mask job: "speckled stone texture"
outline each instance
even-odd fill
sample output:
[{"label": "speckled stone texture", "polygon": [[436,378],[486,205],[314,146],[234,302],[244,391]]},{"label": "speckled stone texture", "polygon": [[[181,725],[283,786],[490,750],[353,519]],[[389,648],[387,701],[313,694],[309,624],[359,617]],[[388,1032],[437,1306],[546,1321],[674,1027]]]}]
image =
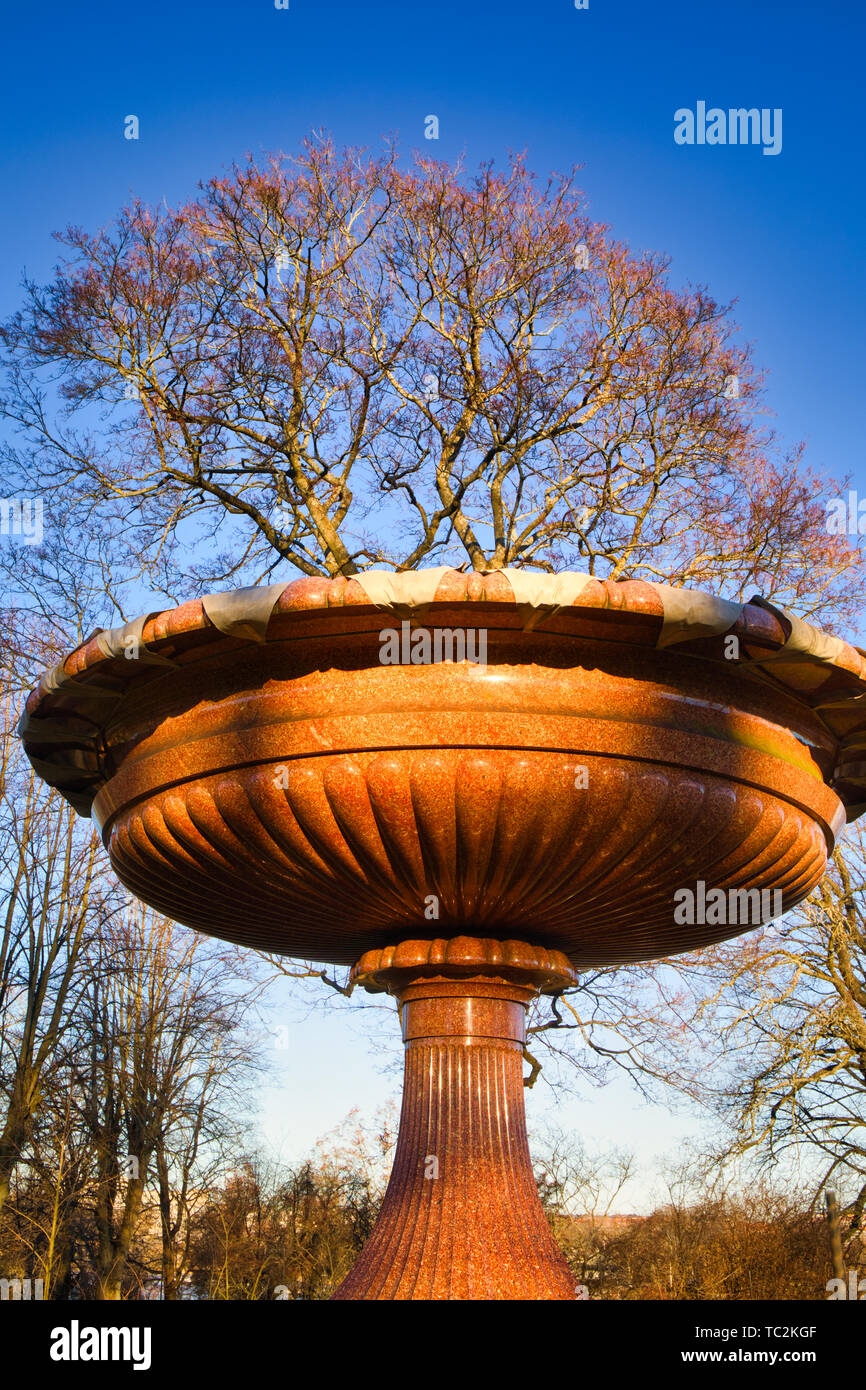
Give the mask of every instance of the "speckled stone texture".
[{"label": "speckled stone texture", "polygon": [[[743,678],[738,669],[636,646],[614,627],[608,636],[514,630],[488,612],[488,664],[379,665],[380,613],[349,625],[343,611],[319,613],[316,630],[244,645],[218,634],[171,670],[143,673],[127,692],[107,731],[106,778],[93,807],[118,877],[135,893],[176,920],[216,936],[304,958],[352,965],[365,951],[419,935],[430,895],[439,903],[435,933],[510,936],[556,947],[584,967],[647,959],[717,941],[730,933],[718,926],[673,923],[674,890],[702,878],[710,888],[781,889],[786,911],[818,882],[843,811],[825,780],[834,767],[835,742],[813,712],[788,694]],[[437,603],[424,621],[456,626],[460,614]]]},{"label": "speckled stone texture", "polygon": [[356,1300],[574,1300],[576,1283],[552,1236],[537,1193],[527,1143],[522,1079],[526,1005],[539,988],[566,988],[575,977],[564,956],[536,950],[522,943],[461,940],[401,943],[396,953],[371,952],[356,966],[355,979],[373,989],[390,988],[401,1004],[406,1051],[402,1113],[395,1161],[381,1212],[365,1249],[335,1297]]},{"label": "speckled stone texture", "polygon": [[[281,592],[250,638],[217,629],[199,600],[137,622],[141,660],[126,660],[115,641],[97,633],[49,674],[28,700],[20,731],[34,768],[99,825],[117,875],[133,893],[176,920],[209,934],[292,956],[356,967],[358,982],[402,998],[406,1041],[406,1089],[394,1176],[370,1245],[340,1291],[340,1298],[572,1298],[574,1286],[551,1239],[535,1191],[526,1145],[521,1074],[523,1013],[532,992],[564,988],[575,969],[652,959],[735,936],[742,925],[675,922],[674,893],[683,888],[780,890],[786,912],[818,883],[841,825],[866,810],[866,661],[857,650],[818,636],[790,652],[791,622],[753,603],[732,612],[739,657],[730,661],[724,633],[665,645],[665,602],[653,584],[591,580],[569,606],[527,613],[504,576],[444,572],[431,602],[412,619],[426,628],[485,630],[487,664],[382,665],[379,634],[403,616],[377,610],[355,580],[298,580]],[[424,1178],[428,1157],[437,1159],[439,1177]]]}]

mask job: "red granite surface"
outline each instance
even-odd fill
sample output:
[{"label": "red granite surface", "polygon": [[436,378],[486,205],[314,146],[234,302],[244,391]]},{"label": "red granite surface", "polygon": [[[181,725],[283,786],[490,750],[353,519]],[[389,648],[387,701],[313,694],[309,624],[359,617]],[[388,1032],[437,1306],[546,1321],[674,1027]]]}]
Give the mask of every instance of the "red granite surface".
[{"label": "red granite surface", "polygon": [[356,980],[389,985],[401,1004],[406,1049],[403,1100],[397,1151],[383,1206],[365,1249],[336,1295],[336,1299],[393,1300],[569,1300],[575,1298],[575,1281],[552,1236],[538,1196],[528,1149],[522,1079],[526,1005],[542,979],[548,988],[565,988],[574,980],[565,958],[521,944],[462,938],[450,941],[402,943],[396,951],[370,952],[356,967]]},{"label": "red granite surface", "polygon": [[[835,665],[782,661],[771,673],[749,670],[749,660],[784,652],[785,628],[771,613],[747,606],[736,626],[744,660],[726,662],[720,637],[656,650],[663,609],[653,585],[592,583],[574,604],[527,631],[505,578],[449,573],[419,623],[429,627],[486,629],[487,664],[381,666],[378,633],[400,620],[375,609],[354,581],[301,580],[285,589],[261,645],[228,636],[212,627],[198,601],[150,618],[142,641],[170,666],[106,657],[95,637],[67,658],[58,677],[30,696],[21,735],[38,770],[94,811],[117,874],[133,892],[170,916],[203,932],[298,957],[352,965],[364,987],[390,990],[402,1003],[407,1045],[404,1107],[394,1175],[370,1244],[339,1294],[345,1298],[571,1298],[575,1290],[538,1204],[527,1153],[521,1075],[523,1013],[534,991],[565,988],[578,968],[649,959],[725,938],[743,927],[675,924],[672,895],[682,887],[780,889],[787,910],[819,881],[837,832],[860,791],[838,771],[842,763],[857,777],[856,740],[866,662],[849,646]],[[424,1176],[429,1157],[437,1158],[439,1178]]]},{"label": "red granite surface", "polygon": [[345,632],[336,613],[333,632],[243,648],[223,637],[193,661],[129,690],[107,733],[109,775],[93,806],[115,869],[127,887],[178,921],[236,941],[306,958],[350,964],[366,951],[430,930],[435,935],[509,936],[557,947],[579,966],[644,959],[710,942],[730,933],[711,927],[679,928],[672,921],[673,892],[699,878],[712,887],[781,889],[787,909],[816,884],[843,815],[839,799],[825,783],[836,757],[833,738],[807,705],[721,666],[606,638],[488,628],[488,665],[381,666],[377,660],[380,614],[358,631]]}]

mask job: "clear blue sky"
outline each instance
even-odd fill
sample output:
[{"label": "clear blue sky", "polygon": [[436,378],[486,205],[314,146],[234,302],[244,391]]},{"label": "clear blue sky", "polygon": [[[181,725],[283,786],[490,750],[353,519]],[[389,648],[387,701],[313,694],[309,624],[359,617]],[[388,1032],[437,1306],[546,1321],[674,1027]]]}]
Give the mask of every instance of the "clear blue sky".
[{"label": "clear blue sky", "polygon": [[[853,2],[802,3],[596,0],[579,12],[571,0],[444,0],[412,6],[387,0],[290,0],[289,10],[276,10],[271,0],[123,4],[99,2],[80,7],[47,0],[39,5],[10,7],[5,14],[0,111],[5,214],[0,235],[0,313],[14,306],[21,268],[42,276],[52,264],[51,229],[71,221],[91,227],[110,218],[132,190],[151,200],[184,198],[206,177],[249,150],[292,149],[312,127],[326,127],[339,142],[377,145],[383,135],[397,132],[404,147],[425,146],[448,160],[464,151],[470,163],[522,148],[539,172],[581,163],[591,211],[634,247],[670,252],[676,281],[704,281],[721,300],[737,297],[743,331],[770,372],[770,403],[786,440],[806,439],[815,465],[865,477],[859,419],[864,353],[862,90],[864,17]],[[763,156],[760,147],[676,146],[673,113],[700,100],[721,107],[783,108],[783,149],[778,157]],[[139,115],[141,140],[123,139],[123,117]],[[440,117],[439,142],[424,142],[424,116]]]},{"label": "clear blue sky", "polygon": [[[704,282],[720,300],[738,298],[737,320],[769,374],[769,401],[783,440],[805,439],[813,466],[849,475],[866,491],[861,415],[864,370],[863,13],[852,2],[803,3],[595,0],[579,12],[571,0],[440,0],[435,4],[294,0],[278,11],[271,0],[70,4],[45,0],[37,6],[10,6],[4,15],[0,109],[4,210],[0,227],[0,314],[16,307],[21,270],[44,278],[54,261],[50,231],[72,221],[91,228],[109,220],[130,193],[170,203],[191,196],[197,183],[249,151],[292,150],[311,128],[326,127],[339,143],[376,145],[388,133],[449,161],[464,152],[470,165],[520,149],[539,173],[581,163],[590,212],[635,248],[668,252],[675,283]],[[285,1086],[268,1097],[268,1130],[288,1156],[300,1152],[356,1102],[367,1109],[395,1089],[395,1079],[376,1075],[359,1035],[337,1019],[315,1033],[323,1048],[311,1074],[307,1038],[302,1059],[285,1056]],[[700,102],[719,107],[782,108],[784,146],[775,158],[754,147],[676,146],[673,112]],[[648,1152],[672,1146],[683,1129],[647,1112],[635,1114],[620,1090],[570,1108],[565,1120],[601,1141],[629,1134]],[[140,117],[140,140],[123,139],[123,121],[130,113]],[[439,116],[440,140],[424,142],[424,119]]]}]

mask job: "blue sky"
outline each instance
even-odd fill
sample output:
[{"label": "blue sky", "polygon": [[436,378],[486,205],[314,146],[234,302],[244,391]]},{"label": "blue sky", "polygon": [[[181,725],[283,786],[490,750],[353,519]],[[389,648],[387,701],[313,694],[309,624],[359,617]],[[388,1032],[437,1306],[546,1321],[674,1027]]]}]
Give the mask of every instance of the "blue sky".
[{"label": "blue sky", "polygon": [[[278,11],[270,0],[193,5],[153,0],[144,8],[93,2],[82,10],[51,0],[6,13],[0,104],[6,210],[0,234],[0,312],[14,307],[22,266],[39,278],[55,257],[49,231],[70,221],[92,227],[110,219],[130,192],[171,202],[192,194],[196,183],[250,150],[292,149],[309,129],[325,126],[339,142],[376,145],[388,132],[449,160],[464,152],[470,164],[523,148],[539,173],[581,162],[591,212],[632,245],[670,253],[676,282],[705,282],[720,300],[738,299],[738,320],[769,376],[769,401],[784,439],[806,439],[814,466],[864,478],[859,425],[864,307],[861,77],[864,19],[851,4],[678,3],[596,0],[579,12],[571,0],[478,0],[419,4],[298,0]],[[682,147],[673,143],[674,111],[700,100],[711,106],[783,109],[783,149],[777,157],[763,156],[760,146]],[[440,140],[424,142],[424,116],[439,116]],[[140,140],[123,139],[123,118],[139,115]]]},{"label": "blue sky", "polygon": [[[784,441],[806,440],[810,463],[866,485],[860,418],[864,364],[862,89],[864,18],[851,3],[639,3],[635,0],[591,0],[584,11],[568,0],[389,3],[299,0],[278,11],[271,0],[200,4],[151,0],[145,7],[93,2],[83,8],[46,0],[6,11],[0,87],[4,211],[0,224],[0,315],[16,307],[22,270],[43,279],[56,258],[50,232],[72,221],[92,229],[109,220],[130,194],[171,203],[193,195],[196,184],[250,151],[292,150],[311,128],[326,127],[338,142],[376,146],[388,134],[449,161],[464,153],[470,165],[522,149],[539,174],[580,163],[590,213],[632,246],[670,253],[674,283],[705,283],[720,301],[738,298],[737,320],[769,375],[768,400]],[[267,1095],[267,1136],[289,1157],[300,1153],[356,1104],[370,1110],[398,1088],[395,1076],[377,1074],[357,1025],[338,1011],[281,1060],[281,1083]],[[701,102],[720,107],[782,108],[783,150],[774,158],[755,146],[678,146],[673,139],[675,110]],[[630,1136],[646,1155],[675,1146],[685,1127],[658,1111],[635,1111],[628,1093],[620,1085],[564,1108],[562,1120],[601,1144]],[[124,117],[139,116],[140,140],[123,139]],[[424,121],[438,116],[440,140],[425,142]],[[548,1103],[540,1090],[529,1102],[537,1120]]]}]

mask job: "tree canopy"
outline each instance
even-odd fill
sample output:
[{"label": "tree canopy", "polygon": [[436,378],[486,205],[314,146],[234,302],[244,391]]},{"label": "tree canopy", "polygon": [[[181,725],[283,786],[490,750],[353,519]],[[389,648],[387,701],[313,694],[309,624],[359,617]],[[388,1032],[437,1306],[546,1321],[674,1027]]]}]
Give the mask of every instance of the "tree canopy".
[{"label": "tree canopy", "polygon": [[851,613],[861,589],[858,552],[826,530],[822,483],[806,468],[800,446],[784,449],[769,426],[761,375],[730,314],[705,288],[674,289],[665,256],[635,253],[588,217],[574,172],[539,182],[517,155],[500,171],[487,164],[474,173],[420,156],[402,163],[392,147],[374,156],[311,137],[296,156],[251,161],[201,186],[200,195],[174,210],[132,202],[107,229],[59,233],[65,256],[48,286],[26,282],[24,306],[3,329],[7,375],[1,410],[22,432],[5,464],[23,484],[55,501],[52,525],[88,535],[124,535],[128,564],[161,589],[249,582],[299,573],[348,576],[373,565],[407,569],[437,563],[589,570],[603,578],[643,577],[738,594],[756,589],[815,618]]}]

